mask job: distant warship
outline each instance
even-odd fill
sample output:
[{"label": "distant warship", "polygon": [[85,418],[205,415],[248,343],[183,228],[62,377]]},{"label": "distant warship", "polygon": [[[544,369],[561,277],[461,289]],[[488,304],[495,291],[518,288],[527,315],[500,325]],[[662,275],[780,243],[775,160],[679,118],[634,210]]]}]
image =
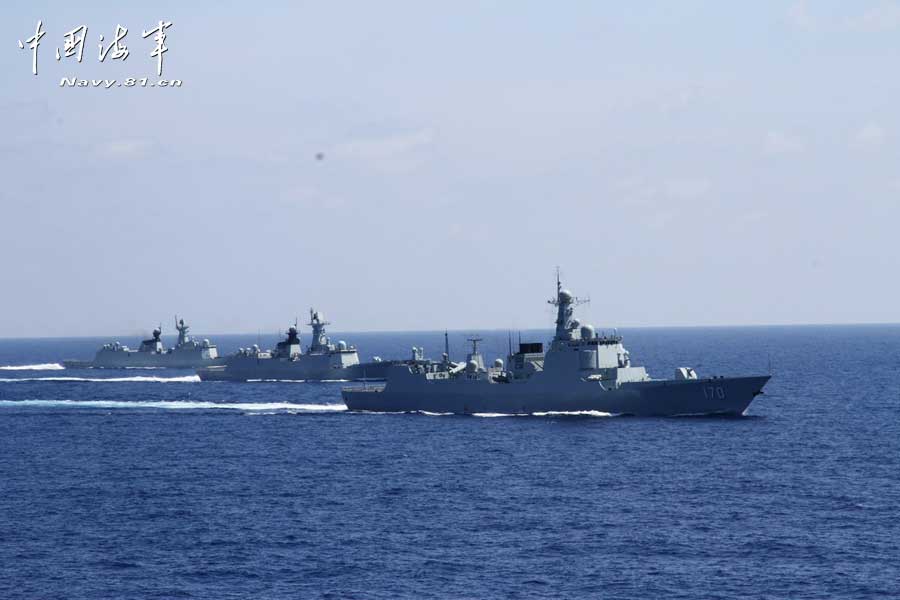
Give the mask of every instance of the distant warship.
[{"label": "distant warship", "polygon": [[223,363],[197,370],[201,380],[224,380],[237,381],[260,380],[383,380],[387,369],[393,362],[377,360],[367,363],[360,363],[357,349],[343,341],[332,344],[326,333],[327,322],[321,312],[310,309],[310,320],[308,324],[312,330],[311,343],[303,353],[296,323],[289,328],[283,341],[278,342],[274,350],[261,350],[258,345],[241,349],[236,353],[226,357]]},{"label": "distant warship", "polygon": [[651,379],[643,367],[632,366],[630,356],[618,335],[597,335],[593,327],[573,319],[573,308],[580,301],[561,286],[557,277],[557,296],[549,302],[557,308],[556,332],[545,353],[542,343],[520,343],[517,353],[508,355],[506,366],[500,358],[487,368],[477,346],[478,338],[472,339],[473,347],[464,364],[452,363],[446,353],[441,363],[391,365],[388,369],[386,384],[362,387],[347,387],[342,390],[343,401],[351,411],[399,412],[528,414],[595,412],[643,416],[714,415],[741,415],[763,388],[771,376],[721,377],[699,378],[692,368],[677,367],[674,380]]},{"label": "distant warship", "polygon": [[178,332],[177,344],[172,348],[166,349],[161,340],[162,326],[155,328],[150,339],[143,340],[139,348],[135,350],[116,342],[106,344],[97,351],[93,360],[89,361],[73,360],[65,360],[61,363],[66,368],[178,368],[193,369],[218,363],[222,361],[218,354],[217,347],[206,339],[199,343],[188,336],[189,326],[181,319],[175,318],[175,327]]}]

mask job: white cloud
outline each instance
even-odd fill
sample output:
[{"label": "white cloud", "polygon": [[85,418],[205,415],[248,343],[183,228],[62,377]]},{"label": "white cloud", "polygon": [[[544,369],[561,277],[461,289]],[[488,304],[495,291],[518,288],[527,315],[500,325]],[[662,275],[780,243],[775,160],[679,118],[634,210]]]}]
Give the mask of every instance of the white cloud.
[{"label": "white cloud", "polygon": [[859,148],[876,148],[881,146],[887,139],[887,133],[882,127],[875,123],[868,123],[857,131],[853,137],[852,145]]},{"label": "white cloud", "polygon": [[870,32],[888,31],[900,28],[900,3],[896,2],[883,2],[866,11],[860,15],[850,19],[848,23],[849,28],[857,31]]},{"label": "white cloud", "polygon": [[776,156],[794,154],[802,152],[805,148],[805,144],[800,138],[781,131],[771,130],[767,132],[763,142],[763,150],[765,154]]},{"label": "white cloud", "polygon": [[813,29],[817,27],[818,23],[817,19],[809,12],[808,6],[806,0],[799,0],[788,7],[787,16],[788,21],[795,26],[802,29]]},{"label": "white cloud", "polygon": [[427,129],[401,133],[383,137],[352,140],[338,145],[334,150],[334,155],[340,158],[348,158],[360,161],[379,169],[392,171],[408,169],[418,165],[422,159],[422,152],[434,143],[434,135],[432,131]]},{"label": "white cloud", "polygon": [[98,146],[96,150],[98,155],[102,158],[113,159],[133,159],[142,158],[147,155],[152,145],[149,140],[129,139],[125,140],[114,140],[103,143]]},{"label": "white cloud", "polygon": [[[805,0],[798,0],[789,6],[786,15],[787,21],[795,27],[799,29],[821,32],[878,32],[891,31],[900,28],[900,3],[896,0],[886,0],[872,6],[860,13],[842,16],[814,14],[810,9],[809,3]],[[843,7],[852,8],[856,6],[852,3],[844,3]]]},{"label": "white cloud", "polygon": [[681,178],[666,181],[664,185],[665,192],[669,197],[681,200],[688,200],[700,198],[708,194],[712,187],[712,183],[707,178]]}]

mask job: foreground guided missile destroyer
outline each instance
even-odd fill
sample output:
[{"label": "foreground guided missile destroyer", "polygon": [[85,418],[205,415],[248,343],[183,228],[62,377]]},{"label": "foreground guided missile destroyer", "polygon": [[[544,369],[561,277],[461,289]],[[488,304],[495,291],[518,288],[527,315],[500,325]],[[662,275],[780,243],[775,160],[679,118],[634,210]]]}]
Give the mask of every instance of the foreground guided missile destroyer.
[{"label": "foreground guided missile destroyer", "polygon": [[97,351],[93,360],[89,361],[73,360],[65,360],[61,363],[66,368],[176,368],[193,369],[219,363],[223,360],[218,355],[217,347],[208,340],[197,342],[188,336],[189,327],[183,320],[176,317],[175,326],[178,332],[178,338],[174,348],[166,349],[161,340],[162,326],[153,329],[152,338],[142,341],[138,351],[116,342],[106,344]]},{"label": "foreground guided missile destroyer", "polygon": [[549,302],[558,308],[555,334],[545,354],[542,343],[520,344],[518,352],[509,356],[506,366],[499,358],[487,369],[474,339],[472,352],[463,365],[450,362],[446,355],[442,363],[390,365],[385,385],[343,388],[343,400],[350,410],[388,412],[531,414],[566,412],[595,412],[646,416],[706,415],[710,414],[741,415],[763,388],[771,376],[721,377],[699,379],[692,368],[677,368],[674,380],[651,379],[643,367],[632,366],[630,356],[618,335],[598,336],[591,325],[581,325],[572,315],[578,300],[557,282],[557,296]]},{"label": "foreground guided missile destroyer", "polygon": [[383,380],[388,366],[393,363],[379,360],[368,363],[360,363],[357,349],[341,341],[333,345],[326,334],[325,327],[330,324],[324,320],[323,313],[310,309],[310,325],[312,329],[312,341],[304,353],[301,348],[300,339],[296,324],[288,329],[286,339],[278,343],[275,350],[262,351],[257,345],[241,349],[236,353],[225,358],[225,363],[197,370],[201,380],[228,380],[233,381],[266,380],[310,380],[314,381],[331,380]]}]

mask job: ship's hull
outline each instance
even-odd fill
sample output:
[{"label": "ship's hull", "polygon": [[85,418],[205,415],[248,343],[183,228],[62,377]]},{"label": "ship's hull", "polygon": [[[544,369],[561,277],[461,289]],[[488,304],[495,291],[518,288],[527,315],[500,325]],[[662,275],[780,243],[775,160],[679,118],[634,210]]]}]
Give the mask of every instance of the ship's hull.
[{"label": "ship's hull", "polygon": [[640,416],[718,415],[742,415],[756,396],[760,394],[770,376],[758,376],[688,380],[649,381],[626,383],[614,389],[606,389],[597,382],[579,381],[569,386],[550,385],[535,381],[496,383],[482,380],[466,381],[430,381],[412,376],[395,379],[393,373],[386,386],[344,389],[341,394],[348,409],[357,411],[450,413],[461,414],[516,414],[596,412]]},{"label": "ship's hull", "polygon": [[293,360],[276,358],[228,357],[225,364],[196,370],[200,379],[206,381],[332,381],[336,380],[351,381],[384,381],[389,362],[376,362],[342,366],[335,366],[326,356],[305,355]]},{"label": "ship's hull", "polygon": [[135,368],[157,368],[194,369],[224,364],[224,357],[210,358],[204,357],[200,351],[194,352],[171,352],[157,353],[134,351],[117,351],[115,352],[98,352],[97,356],[92,361],[70,360],[62,360],[62,364],[66,369],[87,368],[107,368],[112,369]]}]

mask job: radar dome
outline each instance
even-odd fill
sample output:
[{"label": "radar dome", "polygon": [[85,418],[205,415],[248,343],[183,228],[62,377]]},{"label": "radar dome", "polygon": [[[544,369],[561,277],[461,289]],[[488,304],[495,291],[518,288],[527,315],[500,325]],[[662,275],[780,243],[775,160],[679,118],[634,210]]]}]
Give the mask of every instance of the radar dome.
[{"label": "radar dome", "polygon": [[344,341],[342,340],[338,342],[338,346],[339,350],[347,350],[347,343]]},{"label": "radar dome", "polygon": [[558,298],[560,302],[571,302],[575,296],[569,291],[564,289],[559,291]]},{"label": "radar dome", "polygon": [[595,336],[595,330],[593,326],[589,324],[586,324],[581,327],[580,331],[582,339],[593,339]]},{"label": "radar dome", "polygon": [[295,326],[290,326],[288,331],[289,331],[290,334],[296,334],[297,332],[297,327]]},{"label": "radar dome", "polygon": [[469,372],[473,372],[477,371],[478,367],[478,364],[473,360],[468,361],[468,362],[466,367]]},{"label": "radar dome", "polygon": [[503,360],[499,358],[496,358],[494,362],[494,367],[499,369],[503,369],[504,364]]}]

